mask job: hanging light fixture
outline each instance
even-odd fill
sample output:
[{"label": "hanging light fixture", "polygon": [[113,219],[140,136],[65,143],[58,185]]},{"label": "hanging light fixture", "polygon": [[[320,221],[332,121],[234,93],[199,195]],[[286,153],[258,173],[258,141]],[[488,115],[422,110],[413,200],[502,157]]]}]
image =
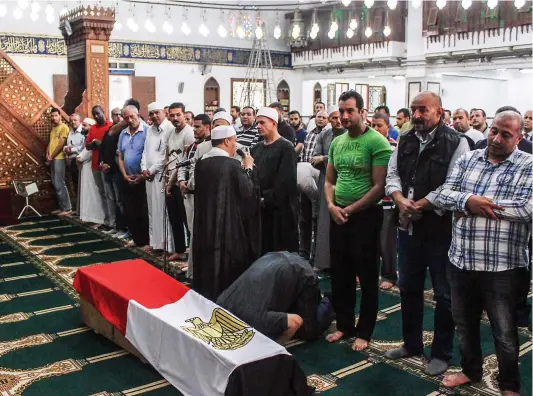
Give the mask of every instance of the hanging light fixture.
[{"label": "hanging light fixture", "polygon": [[415,7],[415,9],[419,8],[422,2],[422,0],[412,0],[412,5],[414,9]]},{"label": "hanging light fixture", "polygon": [[26,9],[27,8],[29,4],[28,0],[18,0],[17,3],[18,7],[21,11]]},{"label": "hanging light fixture", "polygon": [[202,17],[202,22],[199,28],[199,32],[202,36],[207,37],[209,34],[209,30],[206,25],[206,11],[205,8]]},{"label": "hanging light fixture", "polygon": [[278,25],[275,26],[273,34],[275,39],[279,39],[281,36],[281,28],[278,23]]},{"label": "hanging light fixture", "polygon": [[155,26],[149,17],[145,22],[144,25],[144,27],[148,32],[153,33],[156,31],[156,27]]},{"label": "hanging light fixture", "polygon": [[291,22],[291,27],[290,31],[291,33],[290,38],[288,42],[289,46],[299,48],[307,46],[307,34],[303,32],[304,22],[300,11],[298,7],[297,7],[294,12],[293,18]]},{"label": "hanging light fixture", "polygon": [[462,0],[461,5],[464,10],[466,10],[470,8],[472,4],[472,0]]},{"label": "hanging light fixture", "polygon": [[53,24],[55,21],[55,16],[52,14],[46,16],[46,20],[49,24]]},{"label": "hanging light fixture", "polygon": [[261,26],[257,26],[255,30],[255,35],[258,40],[262,39],[264,35],[263,28]]},{"label": "hanging light fixture", "polygon": [[34,14],[38,14],[42,7],[41,6],[37,1],[33,1],[30,8],[32,13]]},{"label": "hanging light fixture", "polygon": [[352,18],[350,21],[349,28],[354,31],[357,29],[358,25],[357,19],[356,18]]},{"label": "hanging light fixture", "polygon": [[240,24],[237,28],[236,32],[238,37],[241,39],[243,39],[245,37],[245,33],[244,29]]},{"label": "hanging light fixture", "polygon": [[385,37],[388,37],[391,33],[391,29],[389,25],[389,16],[387,11],[385,18],[385,28],[384,26],[383,33]]},{"label": "hanging light fixture", "polygon": [[364,0],[364,4],[367,8],[371,8],[374,4],[374,0]]},{"label": "hanging light fixture", "polygon": [[525,5],[526,1],[524,0],[515,0],[514,4],[517,9],[520,9]]},{"label": "hanging light fixture", "polygon": [[330,30],[328,33],[328,37],[333,40],[336,36],[336,33],[334,31]]},{"label": "hanging light fixture", "polygon": [[347,7],[351,4],[352,0],[342,0],[342,4]]},{"label": "hanging light fixture", "polygon": [[387,3],[388,8],[392,10],[396,9],[398,1],[396,0],[388,0]]},{"label": "hanging light fixture", "polygon": [[1,3],[0,6],[0,18],[5,17],[5,16],[7,13],[7,6],[5,4]]},{"label": "hanging light fixture", "polygon": [[354,35],[354,31],[353,30],[349,28],[348,30],[347,28],[346,34],[347,38],[351,39]]},{"label": "hanging light fixture", "polygon": [[129,29],[133,32],[137,32],[139,28],[139,27],[134,18],[135,17],[131,17],[127,20],[126,24]]},{"label": "hanging light fixture", "polygon": [[23,14],[22,10],[18,7],[16,7],[13,12],[13,17],[18,20],[22,18]]},{"label": "hanging light fixture", "polygon": [[316,8],[313,12],[312,17],[312,25],[310,33],[310,38],[312,39],[316,39],[317,36],[320,29],[318,22],[318,18],[317,11]]},{"label": "hanging light fixture", "polygon": [[436,3],[437,9],[438,7],[441,11],[446,5],[446,0],[437,0]]},{"label": "hanging light fixture", "polygon": [[30,15],[30,19],[32,22],[36,22],[39,18],[39,17],[38,13],[33,13],[33,11]]},{"label": "hanging light fixture", "polygon": [[50,4],[48,4],[45,9],[45,14],[48,16],[53,16],[55,12],[55,11],[52,5]]},{"label": "hanging light fixture", "polygon": [[366,28],[364,33],[367,38],[370,38],[371,37],[373,33],[371,27],[369,26]]},{"label": "hanging light fixture", "polygon": [[172,24],[168,21],[164,21],[164,22],[162,26],[162,30],[166,32],[169,36],[170,35],[172,34],[174,30]]},{"label": "hanging light fixture", "polygon": [[223,38],[227,37],[227,30],[224,25],[225,20],[224,17],[224,11],[222,11],[221,16],[221,22],[217,30],[218,35]]},{"label": "hanging light fixture", "polygon": [[492,10],[493,9],[498,5],[498,0],[487,0],[487,4],[488,8]]},{"label": "hanging light fixture", "polygon": [[185,22],[184,20],[181,26],[181,30],[183,34],[184,33],[187,37],[191,32],[191,30],[187,23],[186,19]]},{"label": "hanging light fixture", "polygon": [[117,20],[114,24],[114,30],[119,31],[121,30],[123,26],[121,22]]}]

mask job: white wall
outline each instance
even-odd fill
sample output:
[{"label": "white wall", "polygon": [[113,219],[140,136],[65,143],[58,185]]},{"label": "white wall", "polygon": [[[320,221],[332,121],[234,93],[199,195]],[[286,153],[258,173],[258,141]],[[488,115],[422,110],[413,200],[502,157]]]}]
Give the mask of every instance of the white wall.
[{"label": "white wall", "polygon": [[[453,110],[461,107],[469,110],[472,108],[482,108],[486,112],[488,117],[492,118],[495,112],[499,107],[508,105],[516,107],[519,111],[523,112],[528,109],[533,109],[533,97],[531,94],[531,88],[533,85],[533,74],[523,74],[517,71],[512,71],[508,72],[500,73],[495,72],[479,73],[474,77],[465,77],[454,75],[453,76],[443,75],[441,83],[443,107]],[[498,76],[496,80],[494,76]]]},{"label": "white wall", "polygon": [[[94,5],[100,2],[104,7],[113,6],[117,11],[116,19],[124,25],[120,31],[114,30],[111,38],[124,40],[156,42],[179,44],[190,44],[244,48],[251,48],[253,40],[227,37],[223,40],[216,32],[221,21],[221,10],[209,10],[205,12],[206,25],[210,31],[209,36],[204,37],[197,32],[202,20],[203,13],[201,9],[193,8],[188,9],[188,24],[192,31],[189,36],[184,35],[180,29],[183,19],[184,7],[170,7],[170,19],[165,15],[166,7],[154,4],[152,21],[157,29],[154,33],[147,32],[144,27],[144,23],[147,18],[149,6],[142,4],[135,4],[135,19],[140,29],[135,33],[126,27],[126,20],[134,15],[130,10],[131,3],[117,2],[104,1],[82,1],[86,5]],[[42,8],[39,14],[39,18],[36,22],[32,22],[29,17],[30,13],[28,8],[24,11],[23,16],[20,20],[13,19],[12,13],[17,3],[13,0],[5,2],[8,6],[8,13],[4,18],[0,18],[0,32],[48,35],[60,35],[58,16],[66,4],[68,9],[76,8],[81,1],[50,1],[55,10],[55,21],[52,25],[47,22],[44,10],[48,2],[41,0],[37,0]],[[261,17],[269,27],[267,31],[271,50],[290,51],[284,39],[276,40],[273,36],[273,29],[277,21],[275,11],[261,12]],[[166,19],[173,25],[174,31],[170,36],[160,29]],[[256,13],[251,11],[243,11],[252,20],[252,31],[255,30],[255,23]],[[229,28],[229,11],[225,11],[224,19],[226,28]],[[282,12],[280,12],[280,22],[283,29],[285,23]],[[231,11],[237,16],[237,12]]]}]

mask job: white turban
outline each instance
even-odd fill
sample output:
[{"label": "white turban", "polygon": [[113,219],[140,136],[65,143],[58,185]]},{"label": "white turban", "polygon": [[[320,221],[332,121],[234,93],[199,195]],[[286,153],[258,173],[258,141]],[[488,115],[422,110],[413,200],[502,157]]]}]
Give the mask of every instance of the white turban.
[{"label": "white turban", "polygon": [[233,120],[232,116],[228,113],[224,111],[220,111],[216,113],[215,113],[213,117],[213,122],[214,122],[219,119],[221,119],[225,120],[231,125],[233,121]]},{"label": "white turban", "polygon": [[264,107],[258,110],[257,117],[262,116],[266,117],[272,120],[277,123],[278,123],[279,115],[276,109],[268,107]]},{"label": "white turban", "polygon": [[91,126],[95,124],[96,122],[96,121],[90,118],[86,118],[83,120],[83,124],[84,123]]},{"label": "white turban", "polygon": [[231,126],[216,126],[211,132],[211,138],[212,140],[216,140],[228,138],[236,135],[236,133],[235,129]]}]

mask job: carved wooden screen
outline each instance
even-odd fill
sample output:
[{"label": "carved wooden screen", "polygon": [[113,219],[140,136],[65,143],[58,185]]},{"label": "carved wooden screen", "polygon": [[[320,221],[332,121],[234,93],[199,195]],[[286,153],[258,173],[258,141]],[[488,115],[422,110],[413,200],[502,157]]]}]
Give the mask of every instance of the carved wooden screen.
[{"label": "carved wooden screen", "polygon": [[[51,128],[49,117],[50,108],[58,106],[0,49],[0,188],[7,188],[11,186],[13,180],[20,180],[30,182],[37,182],[40,192],[33,196],[34,204],[39,209],[47,209],[53,207],[52,190],[48,168],[44,164],[43,159]],[[62,117],[66,120],[66,114],[62,112]],[[22,202],[17,202],[17,207]]]}]

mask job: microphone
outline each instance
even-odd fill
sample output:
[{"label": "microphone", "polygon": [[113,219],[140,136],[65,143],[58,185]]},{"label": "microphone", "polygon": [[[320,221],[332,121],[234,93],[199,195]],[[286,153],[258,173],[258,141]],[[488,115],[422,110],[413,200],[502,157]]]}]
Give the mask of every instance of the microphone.
[{"label": "microphone", "polygon": [[242,151],[244,150],[238,149],[237,148],[236,152],[239,156],[244,157],[245,155],[246,154]]},{"label": "microphone", "polygon": [[198,159],[199,158],[192,158],[187,160],[177,163],[174,168],[175,169],[182,167],[191,165],[196,163]]},{"label": "microphone", "polygon": [[171,150],[168,155],[176,154],[178,155],[182,153],[183,152],[179,149],[173,149],[175,150]]}]

